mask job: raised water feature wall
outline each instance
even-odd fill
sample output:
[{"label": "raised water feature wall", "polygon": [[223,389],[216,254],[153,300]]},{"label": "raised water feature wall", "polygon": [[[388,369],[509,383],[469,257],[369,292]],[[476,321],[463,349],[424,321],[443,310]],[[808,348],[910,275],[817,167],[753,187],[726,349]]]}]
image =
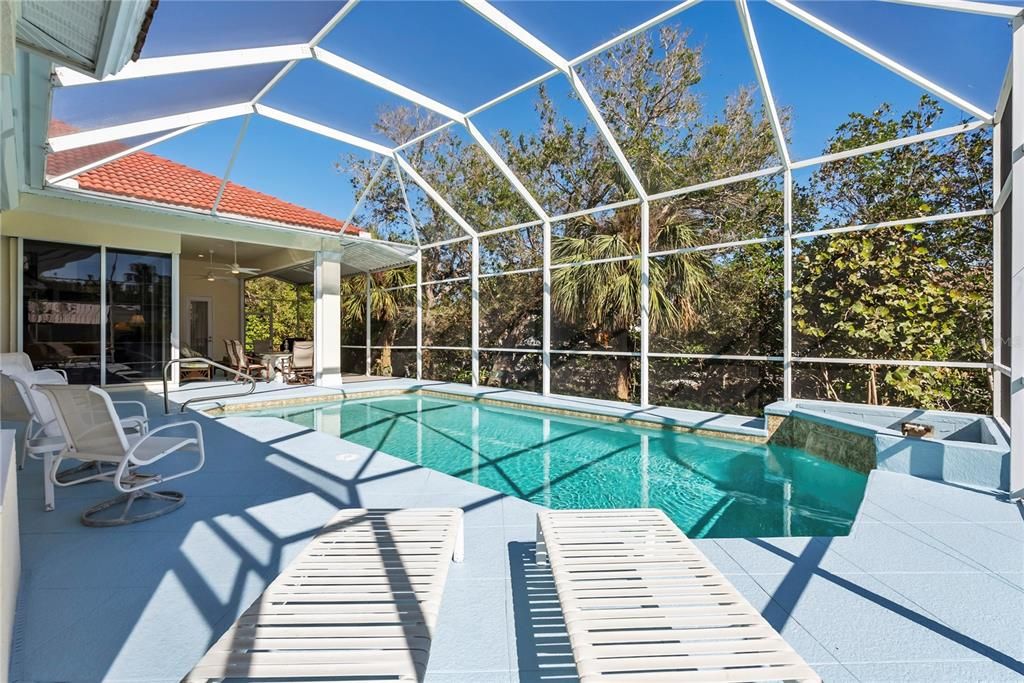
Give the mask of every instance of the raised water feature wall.
[{"label": "raised water feature wall", "polygon": [[[790,401],[771,404],[765,408],[769,442],[801,448],[817,456],[862,472],[878,469],[914,475],[919,477],[1003,491],[1009,487],[1009,442],[1003,430],[994,418],[971,414],[820,401]],[[932,431],[928,437],[904,436],[902,430],[905,423],[929,426]]]}]

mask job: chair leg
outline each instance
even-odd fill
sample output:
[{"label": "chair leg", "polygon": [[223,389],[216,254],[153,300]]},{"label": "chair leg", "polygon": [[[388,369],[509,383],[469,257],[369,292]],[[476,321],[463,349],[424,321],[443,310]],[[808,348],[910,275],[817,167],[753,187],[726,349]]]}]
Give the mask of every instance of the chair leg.
[{"label": "chair leg", "polygon": [[[185,503],[185,494],[174,491],[157,491],[142,490],[123,494],[93,506],[84,511],[81,515],[82,525],[94,527],[110,527],[131,524],[155,518],[175,510]],[[156,501],[162,505],[151,511],[132,515],[131,508],[139,500]],[[120,514],[112,517],[99,517],[100,514],[122,505],[124,506]]]},{"label": "chair leg", "polygon": [[52,452],[43,454],[43,465],[44,503],[44,509],[49,512],[55,510],[55,504],[54,485],[50,475],[53,468],[54,457]]},{"label": "chair leg", "polygon": [[538,518],[536,529],[536,547],[535,554],[536,564],[543,566],[548,564],[548,554],[540,522]]}]

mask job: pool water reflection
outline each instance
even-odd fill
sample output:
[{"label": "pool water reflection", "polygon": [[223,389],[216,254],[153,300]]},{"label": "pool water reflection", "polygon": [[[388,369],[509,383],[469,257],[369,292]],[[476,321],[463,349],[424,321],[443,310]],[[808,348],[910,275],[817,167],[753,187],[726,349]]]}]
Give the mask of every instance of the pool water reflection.
[{"label": "pool water reflection", "polygon": [[840,536],[848,532],[862,498],[867,477],[795,449],[565,417],[469,402],[409,394],[396,396],[349,400],[320,406],[261,411],[259,415],[274,415],[525,500],[555,508],[614,507],[660,507],[691,537]]}]

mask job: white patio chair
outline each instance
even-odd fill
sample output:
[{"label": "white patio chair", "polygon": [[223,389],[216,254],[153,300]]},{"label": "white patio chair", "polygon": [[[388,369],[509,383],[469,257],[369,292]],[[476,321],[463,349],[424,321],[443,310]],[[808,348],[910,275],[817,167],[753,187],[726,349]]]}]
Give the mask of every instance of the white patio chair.
[{"label": "white patio chair", "polygon": [[[54,489],[50,474],[54,456],[65,447],[65,441],[49,400],[40,391],[33,389],[33,385],[67,385],[67,375],[62,371],[47,369],[34,370],[30,358],[24,353],[0,353],[0,396],[4,419],[25,422],[19,464],[19,469],[23,469],[27,457],[43,460],[44,507],[48,512],[54,509]],[[109,477],[115,469],[98,462],[88,462],[57,474],[58,480],[79,483]],[[142,435],[148,430],[148,413],[144,404],[138,401],[114,401],[114,406],[130,406],[137,414],[119,418],[124,430]],[[81,479],[81,473],[88,471],[96,476]]]},{"label": "white patio chair", "polygon": [[[69,486],[101,478],[109,478],[120,495],[91,507],[81,514],[82,523],[88,526],[116,526],[151,519],[176,509],[184,503],[184,494],[174,491],[152,491],[154,486],[194,473],[203,467],[205,456],[201,426],[196,421],[185,421],[164,425],[141,434],[127,434],[108,393],[94,386],[68,385],[36,385],[37,389],[49,398],[67,445],[58,453],[50,470],[50,481],[57,486]],[[196,451],[197,461],[193,467],[170,473],[141,473],[137,468],[153,465],[173,453],[187,449]],[[88,474],[71,481],[56,478],[64,459],[103,463],[114,467],[114,473]],[[132,515],[132,507],[141,500],[156,503],[152,509]],[[164,431],[187,428],[192,435],[163,436]],[[122,507],[119,515],[111,513]]]}]

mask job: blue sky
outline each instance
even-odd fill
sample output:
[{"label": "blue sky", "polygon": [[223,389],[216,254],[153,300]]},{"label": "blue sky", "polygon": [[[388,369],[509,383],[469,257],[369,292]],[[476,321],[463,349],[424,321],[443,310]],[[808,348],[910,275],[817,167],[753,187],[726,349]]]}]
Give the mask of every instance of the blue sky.
[{"label": "blue sky", "polygon": [[[549,69],[545,63],[458,3],[365,0],[321,43],[327,49],[465,111]],[[751,12],[776,101],[792,111],[792,155],[797,159],[818,155],[829,136],[851,111],[869,112],[886,100],[900,110],[912,107],[923,91],[767,4],[754,1]],[[891,4],[834,1],[798,4],[986,109],[993,108],[1009,54],[1009,28],[1004,20]],[[146,57],[307,41],[341,5],[339,0],[307,2],[204,2],[161,0],[142,55]],[[348,180],[334,171],[333,164],[342,154],[358,150],[254,116],[235,166],[232,180],[339,217],[347,216],[353,201]],[[232,72],[209,72],[64,90],[55,96],[54,115],[84,129],[245,100],[252,96],[281,65],[265,65]],[[266,104],[390,145],[372,126],[380,109],[401,104],[401,100],[314,62],[301,63],[263,100]],[[572,57],[663,11],[675,3],[577,0],[558,2],[511,0],[495,4],[565,57]],[[690,42],[704,45],[705,78],[697,88],[709,113],[721,111],[724,98],[741,85],[756,83],[733,2],[707,0],[668,21],[691,32]],[[225,170],[241,122],[227,121],[198,129],[151,148],[153,152],[219,175]],[[478,116],[477,124],[490,135],[503,126],[517,132],[535,129],[531,91]],[[579,105],[568,100],[565,84],[551,84],[558,109],[576,121],[582,116]],[[958,122],[964,115],[950,105],[941,126]]]}]

